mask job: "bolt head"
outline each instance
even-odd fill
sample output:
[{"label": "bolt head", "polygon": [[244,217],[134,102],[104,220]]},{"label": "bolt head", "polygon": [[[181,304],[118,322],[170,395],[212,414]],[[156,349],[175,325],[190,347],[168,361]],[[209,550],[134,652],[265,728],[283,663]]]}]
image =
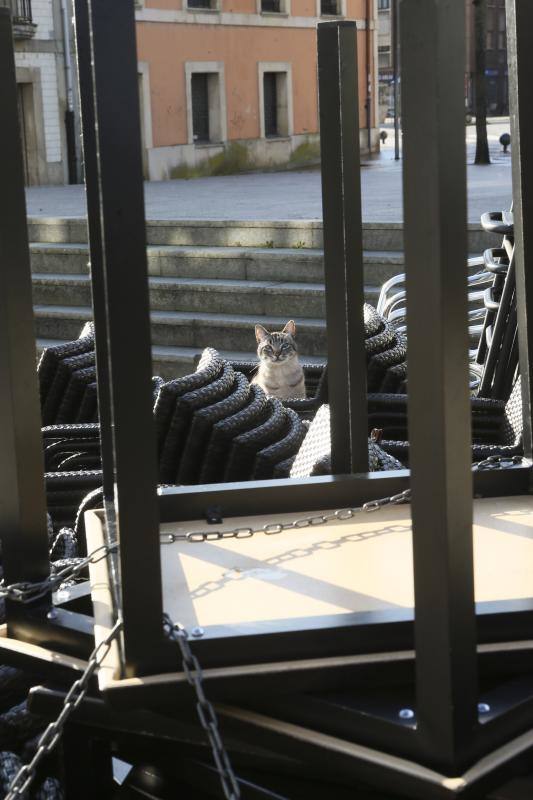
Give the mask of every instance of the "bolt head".
[{"label": "bolt head", "polygon": [[57,610],[53,607],[52,609],[48,611],[46,616],[48,620],[53,620],[57,618],[58,614]]},{"label": "bolt head", "polygon": [[478,703],[478,713],[481,714],[485,714],[489,712],[490,711],[490,707],[491,706],[486,703],[480,702],[482,703]]},{"label": "bolt head", "polygon": [[194,627],[191,631],[191,635],[196,638],[201,638],[204,634],[204,629],[200,627]]},{"label": "bolt head", "polygon": [[415,715],[415,713],[412,709],[408,708],[405,708],[400,710],[398,715],[400,719],[405,720],[409,720],[414,719]]}]

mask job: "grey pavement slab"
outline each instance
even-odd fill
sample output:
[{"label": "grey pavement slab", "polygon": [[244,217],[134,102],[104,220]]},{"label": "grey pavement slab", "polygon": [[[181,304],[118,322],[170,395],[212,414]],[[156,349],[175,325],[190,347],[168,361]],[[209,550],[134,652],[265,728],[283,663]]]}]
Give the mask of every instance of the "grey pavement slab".
[{"label": "grey pavement slab", "polygon": [[[159,182],[145,183],[146,217],[151,220],[306,220],[322,219],[320,170],[316,169],[301,171],[270,172]],[[498,141],[500,134],[510,128],[505,120],[489,126],[489,140],[493,164],[486,166],[473,166],[475,130],[471,125],[466,130],[468,197],[468,220],[476,223],[483,211],[504,209],[510,207],[512,191],[510,154],[504,154]],[[363,219],[367,222],[401,222],[403,218],[402,195],[402,165],[394,160],[393,133],[389,126],[389,137],[379,156],[365,161],[361,170]],[[56,187],[31,187],[27,189],[28,214],[32,217],[84,217],[86,213],[84,186],[77,185]]]}]

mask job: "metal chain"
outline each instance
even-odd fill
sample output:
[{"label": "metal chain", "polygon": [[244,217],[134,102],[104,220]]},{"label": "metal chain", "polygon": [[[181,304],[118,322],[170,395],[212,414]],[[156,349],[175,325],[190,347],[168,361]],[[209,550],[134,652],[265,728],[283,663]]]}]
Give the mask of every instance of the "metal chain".
[{"label": "metal chain", "polygon": [[66,581],[76,579],[89,564],[94,564],[106,557],[117,549],[117,544],[101,546],[75,564],[68,565],[39,582],[19,582],[7,586],[2,582],[0,586],[0,596],[23,603],[29,603],[43,597]]},{"label": "metal chain", "polygon": [[368,513],[377,511],[386,506],[399,504],[409,500],[411,496],[411,490],[407,489],[400,493],[376,500],[369,501],[358,507],[339,509],[329,513],[300,518],[286,522],[270,523],[256,527],[239,527],[226,531],[215,530],[199,531],[191,531],[183,533],[167,533],[161,534],[161,544],[172,544],[176,542],[183,541],[194,543],[227,539],[240,539],[251,538],[257,533],[262,533],[268,535],[275,535],[288,530],[297,530],[317,525],[322,525],[337,521],[349,520],[358,514],[364,512]]},{"label": "metal chain", "polygon": [[199,721],[207,735],[212,751],[214,762],[218,772],[224,796],[228,800],[240,800],[241,795],[239,786],[228,755],[220,735],[216,713],[212,705],[206,697],[203,686],[203,675],[201,667],[189,644],[187,631],[172,621],[169,615],[165,613],[163,617],[163,628],[167,637],[178,644],[181,654],[183,670],[188,682],[194,690],[197,699],[196,708]]},{"label": "metal chain", "polygon": [[10,785],[3,800],[20,800],[26,793],[36,774],[37,768],[43,758],[52,752],[61,736],[65,725],[71,714],[78,706],[85,696],[88,689],[89,681],[108,653],[112,643],[120,631],[122,623],[118,621],[106,638],[100,642],[90,655],[87,665],[81,677],[75,681],[64,699],[62,709],[57,719],[48,725],[38,742],[36,751],[31,761],[20,769]]},{"label": "metal chain", "polygon": [[[357,507],[339,509],[330,513],[310,516],[283,522],[265,524],[254,528],[250,527],[238,527],[226,531],[214,530],[207,530],[189,531],[182,533],[163,533],[160,537],[161,544],[171,544],[182,541],[194,543],[227,539],[241,539],[250,538],[259,532],[268,535],[275,535],[290,530],[296,530],[318,525],[322,525],[337,521],[349,520],[360,513],[374,512],[386,506],[399,504],[411,500],[411,490],[407,489],[400,493],[379,499],[367,502]],[[512,456],[491,456],[475,465],[478,470],[494,470],[519,464],[523,461],[523,456],[516,455]]]}]

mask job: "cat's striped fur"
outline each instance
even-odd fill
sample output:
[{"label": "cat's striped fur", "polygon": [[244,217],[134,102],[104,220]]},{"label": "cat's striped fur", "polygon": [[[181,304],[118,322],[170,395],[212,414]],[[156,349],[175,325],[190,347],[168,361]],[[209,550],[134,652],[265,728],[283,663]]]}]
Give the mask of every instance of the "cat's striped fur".
[{"label": "cat's striped fur", "polygon": [[258,343],[257,353],[260,360],[258,371],[252,382],[262,387],[266,394],[280,399],[299,398],[306,398],[306,393],[303,369],[299,362],[295,341],[296,325],[291,319],[280,332],[269,332],[261,325],[255,325],[256,339]]}]

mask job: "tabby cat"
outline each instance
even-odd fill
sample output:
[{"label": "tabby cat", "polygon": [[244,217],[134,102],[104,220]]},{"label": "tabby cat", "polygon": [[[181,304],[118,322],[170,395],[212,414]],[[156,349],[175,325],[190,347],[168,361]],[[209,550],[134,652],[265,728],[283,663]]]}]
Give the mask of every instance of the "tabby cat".
[{"label": "tabby cat", "polygon": [[306,393],[303,368],[299,363],[295,341],[296,325],[291,319],[280,332],[269,332],[261,325],[255,325],[255,331],[256,339],[258,343],[257,354],[260,360],[258,371],[251,383],[257,383],[264,390],[266,394],[280,399],[299,398],[306,398]]}]

